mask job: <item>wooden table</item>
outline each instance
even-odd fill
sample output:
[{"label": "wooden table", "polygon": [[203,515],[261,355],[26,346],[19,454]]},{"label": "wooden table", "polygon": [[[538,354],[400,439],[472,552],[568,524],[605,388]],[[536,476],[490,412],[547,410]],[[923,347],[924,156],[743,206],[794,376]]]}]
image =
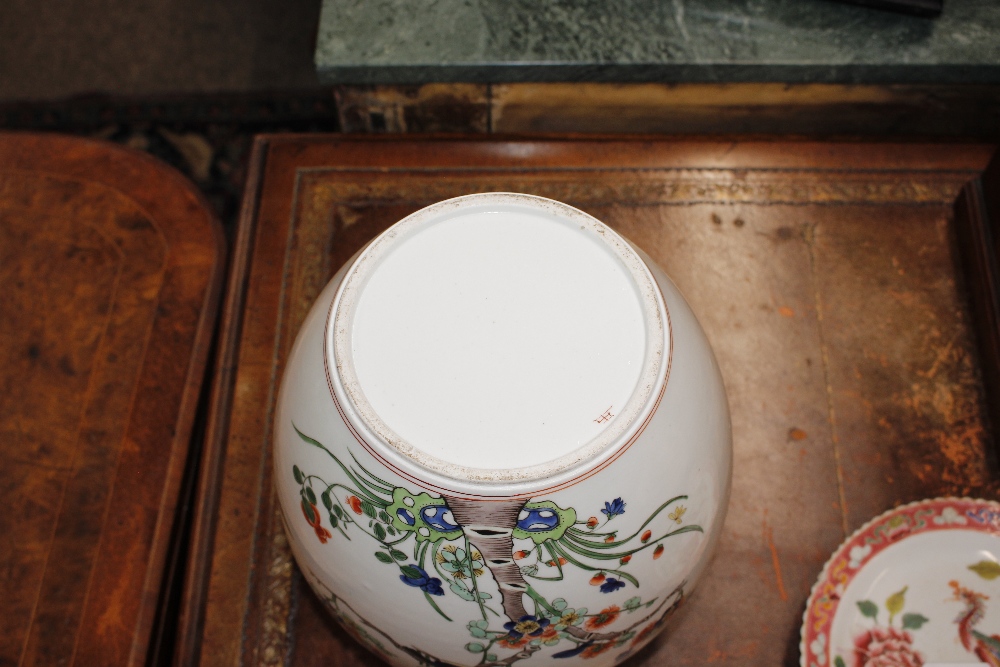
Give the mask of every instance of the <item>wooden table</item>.
[{"label": "wooden table", "polygon": [[160,586],[169,578],[179,492],[217,309],[226,249],[218,223],[201,195],[177,171],[139,152],[104,143],[63,137],[0,134],[0,461],[0,665],[144,665],[164,601]]},{"label": "wooden table", "polygon": [[720,361],[732,408],[735,457],[732,501],[717,555],[691,599],[662,637],[629,665],[798,665],[799,626],[807,595],[825,560],[846,535],[873,516],[899,503],[937,495],[996,496],[1000,485],[989,445],[978,357],[963,280],[956,266],[952,205],[963,186],[982,172],[994,147],[970,145],[706,142],[640,139],[630,140],[421,138],[380,140],[322,136],[265,136],[258,139],[227,303],[202,488],[178,659],[182,665],[366,665],[375,661],[330,620],[293,565],[275,508],[271,483],[270,442],[275,393],[288,351],[308,307],[335,270],[374,235],[414,210],[441,199],[485,190],[527,192],[566,201],[610,224],[650,254],[674,279],[697,312]]}]

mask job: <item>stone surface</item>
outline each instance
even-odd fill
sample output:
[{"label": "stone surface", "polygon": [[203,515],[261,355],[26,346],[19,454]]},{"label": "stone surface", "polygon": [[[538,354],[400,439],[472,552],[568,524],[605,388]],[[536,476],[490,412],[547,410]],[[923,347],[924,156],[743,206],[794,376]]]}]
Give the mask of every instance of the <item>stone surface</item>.
[{"label": "stone surface", "polygon": [[600,0],[439,0],[419,4],[406,0],[323,0],[315,59],[321,79],[331,83],[415,83],[431,81],[753,81],[873,83],[898,82],[1000,82],[1000,4],[993,0],[948,0],[939,19],[924,19],[823,0],[625,0],[611,4]]}]

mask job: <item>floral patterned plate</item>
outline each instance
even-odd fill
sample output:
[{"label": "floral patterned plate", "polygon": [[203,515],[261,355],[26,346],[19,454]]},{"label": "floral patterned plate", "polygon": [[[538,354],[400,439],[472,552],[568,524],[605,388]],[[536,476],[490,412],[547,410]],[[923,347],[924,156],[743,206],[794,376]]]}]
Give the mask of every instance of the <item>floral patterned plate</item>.
[{"label": "floral patterned plate", "polygon": [[811,593],[804,616],[800,646],[802,667],[915,667],[943,663],[1000,667],[1000,503],[974,499],[940,498],[912,503],[881,514],[850,536],[830,558]]}]

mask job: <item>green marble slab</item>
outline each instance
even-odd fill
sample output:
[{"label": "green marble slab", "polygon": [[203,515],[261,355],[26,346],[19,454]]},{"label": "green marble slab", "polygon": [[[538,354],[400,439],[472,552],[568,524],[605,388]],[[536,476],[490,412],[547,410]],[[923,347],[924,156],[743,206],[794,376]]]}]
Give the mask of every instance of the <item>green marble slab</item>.
[{"label": "green marble slab", "polygon": [[1000,0],[945,0],[943,14],[937,19],[917,18],[825,0],[323,0],[315,59],[320,79],[327,83],[384,83],[556,81],[679,82],[898,83],[1000,83]]}]

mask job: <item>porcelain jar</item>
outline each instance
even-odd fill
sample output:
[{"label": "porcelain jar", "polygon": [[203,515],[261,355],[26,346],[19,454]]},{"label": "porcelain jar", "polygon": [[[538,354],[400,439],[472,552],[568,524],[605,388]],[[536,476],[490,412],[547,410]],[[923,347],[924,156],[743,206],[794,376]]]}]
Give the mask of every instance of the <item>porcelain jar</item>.
[{"label": "porcelain jar", "polygon": [[645,254],[595,218],[568,205],[526,194],[492,193],[450,199],[419,210],[378,236],[333,277],[304,321],[283,373],[274,433],[274,483],[294,556],[309,584],[350,634],[392,665],[565,665],[567,657],[605,666],[619,662],[651,640],[692,590],[719,536],[726,510],[731,478],[731,433],[727,401],[717,363],[695,316],[673,283]]}]

